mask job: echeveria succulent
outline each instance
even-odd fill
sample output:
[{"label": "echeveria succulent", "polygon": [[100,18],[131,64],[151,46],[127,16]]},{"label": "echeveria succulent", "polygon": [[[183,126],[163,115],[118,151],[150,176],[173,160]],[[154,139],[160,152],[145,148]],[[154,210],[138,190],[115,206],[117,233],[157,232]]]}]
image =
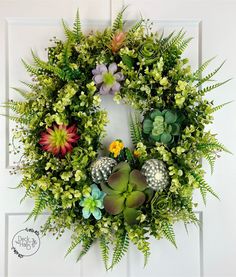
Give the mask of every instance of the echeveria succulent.
[{"label": "echeveria succulent", "polygon": [[157,109],[151,112],[145,116],[143,123],[143,133],[149,137],[150,141],[155,142],[159,142],[165,144],[170,144],[174,142],[179,136],[180,135],[181,125],[183,121],[183,115],[179,114],[175,111],[169,110],[168,109],[161,111]]},{"label": "echeveria succulent", "polygon": [[103,201],[105,194],[104,192],[100,191],[100,189],[96,186],[98,185],[93,184],[91,187],[91,194],[80,201],[79,205],[82,207],[83,207],[82,212],[84,218],[86,219],[90,217],[92,213],[93,217],[98,220],[101,219],[102,214],[100,210],[104,208]]},{"label": "echeveria succulent", "polygon": [[126,222],[131,225],[137,223],[138,209],[143,205],[145,201],[150,199],[152,195],[150,189],[147,189],[147,184],[145,178],[139,170],[135,169],[131,170],[130,165],[126,162],[122,162],[113,168],[113,172],[108,179],[106,183],[101,183],[102,190],[107,194],[104,199],[104,206],[106,211],[110,214],[115,215],[123,213]]},{"label": "echeveria succulent", "polygon": [[52,127],[47,129],[46,132],[42,132],[40,135],[41,137],[39,141],[39,143],[44,151],[50,152],[54,154],[54,155],[58,155],[65,156],[67,152],[71,152],[73,148],[73,145],[78,141],[80,137],[77,133],[77,129],[76,125],[68,126],[64,125],[60,125],[54,124]]},{"label": "echeveria succulent", "polygon": [[124,80],[124,76],[121,72],[117,72],[118,68],[116,63],[112,63],[107,68],[105,64],[101,64],[96,66],[96,69],[92,70],[93,75],[93,80],[99,89],[100,94],[104,95],[109,94],[114,94],[114,93],[119,91],[121,86],[120,82]]}]

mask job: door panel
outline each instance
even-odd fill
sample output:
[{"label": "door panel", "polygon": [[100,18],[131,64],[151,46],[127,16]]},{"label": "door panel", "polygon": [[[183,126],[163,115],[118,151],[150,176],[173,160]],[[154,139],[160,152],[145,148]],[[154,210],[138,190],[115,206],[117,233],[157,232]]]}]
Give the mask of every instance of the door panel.
[{"label": "door panel", "polygon": [[[178,249],[173,248],[168,241],[152,241],[152,252],[148,266],[143,270],[143,256],[131,245],[129,252],[113,272],[106,273],[101,260],[98,245],[94,245],[81,262],[75,264],[77,249],[64,260],[64,255],[70,243],[70,233],[68,232],[57,241],[52,235],[40,239],[41,244],[37,253],[32,256],[21,259],[11,249],[13,236],[19,231],[25,228],[32,228],[37,231],[48,215],[42,215],[37,222],[25,222],[32,205],[32,201],[28,200],[20,205],[19,201],[23,194],[23,190],[13,190],[8,188],[17,185],[21,176],[13,176],[8,173],[21,156],[10,155],[8,144],[12,139],[12,129],[15,124],[0,116],[0,142],[1,147],[0,168],[0,277],[37,276],[43,277],[60,276],[100,277],[107,276],[116,277],[120,276],[135,277],[143,276],[178,277],[225,277],[236,276],[236,266],[232,257],[236,257],[236,223],[232,208],[236,194],[235,183],[236,176],[235,165],[235,157],[227,155],[222,155],[222,159],[217,162],[214,175],[210,176],[208,167],[204,163],[209,183],[214,184],[215,190],[222,196],[221,203],[210,197],[206,210],[201,204],[195,212],[203,224],[201,229],[194,226],[189,227],[188,236],[180,223],[175,226]],[[21,63],[21,58],[31,62],[30,49],[34,50],[43,58],[45,54],[44,48],[49,45],[49,39],[54,36],[64,38],[59,18],[65,18],[70,24],[78,6],[85,31],[96,28],[101,29],[109,25],[123,4],[130,5],[126,12],[127,24],[131,24],[133,20],[139,18],[141,10],[143,16],[154,21],[153,30],[165,30],[165,34],[183,28],[186,32],[186,36],[195,37],[184,55],[190,58],[193,69],[197,68],[203,59],[211,57],[217,53],[220,57],[227,58],[228,62],[219,75],[219,79],[225,79],[235,74],[235,39],[234,28],[236,21],[233,13],[236,9],[236,1],[197,1],[177,0],[173,1],[137,0],[101,0],[97,1],[49,0],[18,0],[0,1],[0,103],[17,96],[11,88],[21,86],[19,80],[26,81],[30,80]],[[113,105],[111,98],[103,98],[102,106],[108,110],[110,124],[107,128],[107,137],[103,140],[106,147],[113,139],[120,138],[129,146],[131,144],[128,134],[128,117],[131,109],[124,105]],[[224,110],[218,112],[215,123],[211,128],[220,134],[218,138],[234,152],[235,148],[236,129],[232,119],[235,115],[235,103]],[[236,87],[236,82],[232,81],[229,85],[209,96],[219,103],[234,99],[233,92]]]}]

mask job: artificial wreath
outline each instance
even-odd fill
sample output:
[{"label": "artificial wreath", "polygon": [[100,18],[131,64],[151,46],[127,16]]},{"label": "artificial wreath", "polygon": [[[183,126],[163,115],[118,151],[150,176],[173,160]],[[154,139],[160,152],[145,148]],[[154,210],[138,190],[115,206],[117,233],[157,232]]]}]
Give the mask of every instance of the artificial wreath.
[{"label": "artificial wreath", "polygon": [[[20,171],[23,177],[19,186],[26,189],[25,197],[35,198],[35,205],[28,218],[36,218],[46,209],[51,212],[42,230],[43,234],[50,232],[59,237],[68,229],[73,232],[69,254],[78,244],[83,245],[78,260],[84,255],[95,241],[99,239],[102,255],[106,269],[114,268],[128,249],[129,241],[133,242],[144,255],[146,265],[150,252],[150,236],[160,239],[165,237],[176,246],[173,226],[175,222],[181,221],[186,225],[190,223],[199,223],[194,211],[197,204],[193,200],[193,192],[199,189],[205,203],[207,191],[218,197],[204,179],[204,172],[200,160],[206,157],[212,169],[218,152],[227,150],[205,126],[213,122],[213,113],[225,105],[214,106],[212,101],[206,99],[204,95],[228,81],[202,86],[211,79],[222,66],[202,78],[202,74],[211,60],[206,61],[197,71],[192,72],[187,58],[180,57],[190,40],[185,38],[184,32],[172,33],[166,37],[158,33],[151,32],[151,23],[142,19],[128,30],[123,27],[123,9],[118,15],[112,27],[100,32],[92,32],[87,35],[83,34],[78,13],[72,30],[62,21],[67,41],[53,39],[54,45],[47,48],[48,60],[44,62],[32,51],[34,66],[23,61],[27,71],[32,75],[32,83],[24,83],[30,90],[15,89],[24,97],[24,102],[9,101],[6,106],[16,113],[10,117],[17,122],[14,136],[19,139],[23,147],[23,155],[13,174]],[[105,135],[105,127],[108,122],[107,111],[100,108],[101,95],[114,95],[114,105],[123,102],[132,107],[135,111],[130,120],[130,133],[133,144],[133,149],[127,148],[119,138],[119,133],[110,145],[106,156],[99,156],[100,150],[105,147],[100,143]],[[110,249],[114,252],[110,260]]]}]

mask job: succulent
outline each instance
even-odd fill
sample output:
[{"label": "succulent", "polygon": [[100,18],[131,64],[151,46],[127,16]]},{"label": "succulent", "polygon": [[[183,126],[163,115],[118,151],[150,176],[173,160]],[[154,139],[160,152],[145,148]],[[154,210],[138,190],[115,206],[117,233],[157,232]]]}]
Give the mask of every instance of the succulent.
[{"label": "succulent", "polygon": [[82,207],[83,207],[82,212],[83,217],[86,219],[87,219],[92,215],[97,220],[101,219],[102,215],[101,211],[99,210],[104,208],[103,201],[105,194],[104,192],[100,191],[100,189],[96,186],[98,185],[93,184],[91,187],[91,193],[89,196],[85,197],[80,201],[79,205]]},{"label": "succulent", "polygon": [[158,49],[156,44],[155,44],[151,41],[146,41],[139,47],[138,54],[139,58],[141,59],[145,59],[145,63],[148,64],[154,63],[158,58]]},{"label": "succulent", "polygon": [[150,141],[153,142],[159,142],[165,144],[171,144],[176,140],[177,140],[180,134],[181,126],[183,119],[184,118],[182,114],[180,115],[175,111],[170,110],[166,109],[162,111],[161,111],[157,109],[151,112],[145,116],[143,123],[143,131],[144,135],[148,136]]},{"label": "succulent", "polygon": [[118,163],[113,158],[105,157],[101,157],[91,164],[91,174],[93,182],[99,184],[104,181],[106,181],[111,174],[112,170],[112,168]]},{"label": "succulent", "polygon": [[147,183],[148,187],[149,187],[156,191],[162,191],[168,186],[169,182],[169,176],[168,171],[164,162],[160,160],[154,159],[149,159],[151,160],[147,160],[142,167],[141,171],[142,173],[146,178]]},{"label": "succulent", "polygon": [[110,47],[113,53],[117,53],[123,45],[126,37],[126,34],[124,32],[120,31],[118,32],[113,36],[111,44],[111,47]]},{"label": "succulent", "polygon": [[135,169],[131,170],[130,165],[126,162],[121,162],[113,168],[112,174],[111,174],[106,183],[102,183],[101,186],[102,190],[106,193],[104,200],[104,207],[106,211],[110,214],[115,215],[122,213],[126,222],[131,225],[137,223],[137,217],[139,214],[138,209],[143,205],[145,201],[149,201],[151,199],[153,191],[147,188],[146,178],[142,174],[139,170]]}]

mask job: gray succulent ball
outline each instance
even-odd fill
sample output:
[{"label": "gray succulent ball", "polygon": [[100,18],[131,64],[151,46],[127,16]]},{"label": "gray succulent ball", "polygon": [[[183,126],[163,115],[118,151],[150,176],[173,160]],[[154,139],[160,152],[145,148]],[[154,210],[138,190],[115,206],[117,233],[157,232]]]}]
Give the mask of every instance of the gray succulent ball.
[{"label": "gray succulent ball", "polygon": [[117,163],[116,160],[113,159],[108,157],[101,157],[92,163],[91,168],[91,172],[92,180],[97,184],[99,184],[104,181],[107,181],[108,178],[111,174],[113,167],[118,164]]},{"label": "gray succulent ball", "polygon": [[168,171],[164,162],[156,159],[149,159],[151,160],[147,160],[142,167],[141,171],[142,173],[146,178],[146,179],[148,186],[157,191],[162,191],[168,186],[169,182],[169,175]]}]

